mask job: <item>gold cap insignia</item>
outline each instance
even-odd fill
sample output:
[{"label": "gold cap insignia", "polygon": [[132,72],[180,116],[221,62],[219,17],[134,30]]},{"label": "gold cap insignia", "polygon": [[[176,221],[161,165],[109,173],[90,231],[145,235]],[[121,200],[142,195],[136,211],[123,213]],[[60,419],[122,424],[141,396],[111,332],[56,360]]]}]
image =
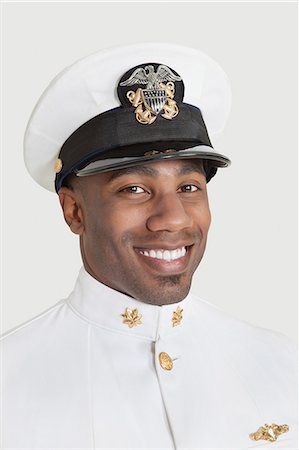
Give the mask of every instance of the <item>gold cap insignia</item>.
[{"label": "gold cap insignia", "polygon": [[255,441],[259,440],[276,441],[279,436],[280,435],[289,431],[289,427],[287,424],[279,425],[272,423],[271,425],[267,424],[265,424],[259,428],[256,432],[252,433],[249,435],[250,439]]},{"label": "gold cap insignia", "polygon": [[142,324],[142,316],[136,308],[132,310],[128,308],[126,308],[124,313],[120,315],[123,317],[123,323],[127,325],[128,325],[129,328],[133,328],[135,326]]},{"label": "gold cap insignia", "polygon": [[173,327],[180,325],[181,321],[183,317],[183,309],[182,309],[178,306],[176,310],[176,311],[173,312],[172,321]]},{"label": "gold cap insignia", "polygon": [[[135,116],[137,121],[142,124],[152,124],[160,113],[163,118],[171,120],[180,112],[175,99],[176,91],[176,82],[183,86],[182,78],[165,64],[142,64],[141,66],[131,69],[125,74],[124,74],[118,87],[121,91],[125,93],[127,99],[135,109]],[[138,87],[136,91],[126,89],[136,84],[143,87]],[[181,99],[182,95],[177,96]]]},{"label": "gold cap insignia", "polygon": [[59,159],[56,159],[54,166],[54,170],[56,174],[57,173],[58,174],[62,169],[63,164],[61,159],[57,158]]}]

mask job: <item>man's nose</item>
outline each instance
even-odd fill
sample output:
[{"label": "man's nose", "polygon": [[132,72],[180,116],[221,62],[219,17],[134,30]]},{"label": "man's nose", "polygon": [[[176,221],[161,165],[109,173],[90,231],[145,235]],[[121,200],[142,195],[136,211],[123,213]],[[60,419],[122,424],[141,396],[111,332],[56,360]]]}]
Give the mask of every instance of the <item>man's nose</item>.
[{"label": "man's nose", "polygon": [[147,221],[147,228],[151,231],[157,232],[158,231],[167,231],[172,232],[179,231],[192,225],[193,219],[190,213],[177,193],[173,194],[167,194],[161,195],[155,199],[155,202],[153,202],[151,211]]}]

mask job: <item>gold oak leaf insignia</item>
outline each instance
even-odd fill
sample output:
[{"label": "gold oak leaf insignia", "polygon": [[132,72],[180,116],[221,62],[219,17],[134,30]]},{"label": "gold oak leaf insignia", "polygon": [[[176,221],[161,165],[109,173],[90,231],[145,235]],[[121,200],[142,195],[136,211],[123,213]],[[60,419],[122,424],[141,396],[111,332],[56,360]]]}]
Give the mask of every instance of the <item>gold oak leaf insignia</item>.
[{"label": "gold oak leaf insignia", "polygon": [[128,308],[126,308],[124,313],[120,315],[123,317],[123,323],[127,325],[128,325],[129,328],[134,328],[132,327],[137,326],[142,323],[141,318],[142,320],[142,316],[139,312],[137,308],[136,308],[132,310]]},{"label": "gold oak leaf insignia", "polygon": [[181,321],[183,317],[183,309],[182,309],[178,306],[176,310],[176,311],[173,312],[172,321],[173,327],[180,325]]}]

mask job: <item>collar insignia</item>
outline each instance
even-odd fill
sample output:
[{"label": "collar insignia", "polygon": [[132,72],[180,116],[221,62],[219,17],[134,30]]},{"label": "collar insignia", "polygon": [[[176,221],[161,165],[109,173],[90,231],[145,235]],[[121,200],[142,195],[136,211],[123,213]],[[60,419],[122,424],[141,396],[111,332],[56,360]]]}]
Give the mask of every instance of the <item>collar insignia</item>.
[{"label": "collar insignia", "polygon": [[136,308],[132,310],[128,308],[126,308],[124,313],[120,315],[123,317],[123,323],[127,325],[130,328],[132,328],[141,324],[142,324],[142,316]]},{"label": "collar insignia", "polygon": [[255,441],[260,440],[272,441],[271,442],[278,440],[277,439],[280,435],[289,431],[289,427],[287,424],[279,425],[272,423],[271,425],[267,424],[264,424],[266,425],[260,427],[256,432],[252,433],[249,435],[250,439]]},{"label": "collar insignia", "polygon": [[[166,65],[154,63],[148,63],[132,69],[125,73],[121,79],[118,86],[118,95],[123,105],[130,104],[135,107],[135,116],[137,121],[142,124],[152,124],[160,113],[163,118],[170,120],[177,116],[179,109],[177,105],[177,101],[182,102],[184,87],[181,77]],[[136,91],[128,90],[132,85],[137,85]]]},{"label": "collar insignia", "polygon": [[178,306],[176,310],[176,311],[173,312],[172,321],[173,327],[180,325],[181,321],[183,317],[183,309],[182,309]]}]

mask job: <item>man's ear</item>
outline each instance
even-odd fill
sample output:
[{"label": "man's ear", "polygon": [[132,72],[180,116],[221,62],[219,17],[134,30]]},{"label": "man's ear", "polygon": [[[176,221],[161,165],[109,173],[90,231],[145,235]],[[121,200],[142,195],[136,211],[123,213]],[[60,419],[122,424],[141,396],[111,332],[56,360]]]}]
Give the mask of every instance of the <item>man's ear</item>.
[{"label": "man's ear", "polygon": [[83,211],[79,201],[79,197],[78,193],[71,189],[66,187],[63,187],[58,191],[59,199],[63,212],[65,221],[70,228],[73,233],[80,235],[83,233],[84,229]]}]

